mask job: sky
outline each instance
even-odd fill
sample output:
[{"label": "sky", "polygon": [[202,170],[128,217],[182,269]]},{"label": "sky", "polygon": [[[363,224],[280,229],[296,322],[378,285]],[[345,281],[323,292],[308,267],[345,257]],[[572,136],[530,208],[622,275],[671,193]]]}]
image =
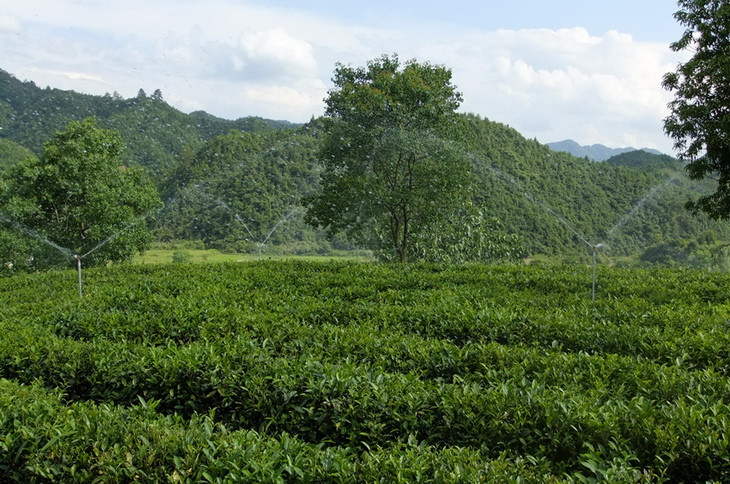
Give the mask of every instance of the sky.
[{"label": "sky", "polygon": [[230,120],[251,115],[303,123],[324,113],[324,104],[337,63],[359,67],[384,54],[445,66],[452,71],[452,82],[464,97],[460,110],[511,126],[527,137],[544,143],[572,139],[583,145],[599,143],[611,147],[655,148],[672,155],[672,142],[661,128],[673,95],[661,87],[662,76],[686,59],[686,54],[672,52],[668,45],[679,38],[684,30],[673,17],[678,5],[673,0],[531,0],[439,0],[378,0],[363,2],[328,0],[293,1],[289,0],[4,0],[0,5],[0,68],[23,80],[50,87],[100,95],[116,92],[128,99],[143,89],[149,94],[160,88],[166,102],[185,112],[201,110]]}]

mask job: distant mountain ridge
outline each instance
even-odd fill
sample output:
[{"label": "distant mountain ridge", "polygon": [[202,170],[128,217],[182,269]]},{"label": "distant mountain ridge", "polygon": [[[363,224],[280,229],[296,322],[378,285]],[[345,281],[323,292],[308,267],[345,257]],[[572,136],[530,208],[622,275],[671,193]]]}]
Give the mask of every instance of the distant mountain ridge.
[{"label": "distant mountain ridge", "polygon": [[[604,161],[614,156],[633,151],[640,150],[632,147],[616,148],[610,148],[602,144],[584,145],[580,145],[572,139],[562,141],[546,143],[551,150],[558,152],[567,152],[579,158],[587,158],[594,161]],[[657,150],[646,148],[639,149],[659,156],[664,154]]]}]

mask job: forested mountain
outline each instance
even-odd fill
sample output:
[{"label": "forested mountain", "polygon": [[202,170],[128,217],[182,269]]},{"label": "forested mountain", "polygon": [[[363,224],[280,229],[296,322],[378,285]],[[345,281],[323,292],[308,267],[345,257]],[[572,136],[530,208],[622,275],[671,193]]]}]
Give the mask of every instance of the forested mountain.
[{"label": "forested mountain", "polygon": [[[580,158],[587,158],[594,161],[604,161],[614,156],[624,153],[635,151],[637,150],[631,147],[619,148],[612,148],[599,144],[595,144],[588,146],[583,146],[571,139],[557,142],[551,142],[546,144],[554,151],[561,152],[566,152]],[[658,151],[646,148],[641,151],[646,151],[652,154],[663,154]]]},{"label": "forested mountain", "polygon": [[70,121],[95,116],[100,126],[118,131],[124,140],[127,148],[122,158],[125,164],[145,167],[156,182],[161,183],[171,174],[177,164],[177,156],[187,151],[196,151],[207,141],[232,129],[249,132],[254,132],[293,127],[289,122],[266,120],[255,117],[247,117],[232,121],[221,119],[203,112],[186,114],[166,104],[159,89],[149,96],[141,88],[135,98],[124,99],[116,93],[103,96],[94,96],[47,87],[42,90],[32,82],[21,82],[5,71],[0,71],[0,137],[13,141],[29,149],[38,156],[42,150],[43,145],[54,133],[63,129]]},{"label": "forested mountain", "polygon": [[[158,90],[150,96],[141,91],[135,98],[123,99],[119,95],[92,96],[36,86],[0,72],[0,170],[24,158],[40,154],[44,142],[71,120],[96,115],[99,125],[119,131],[127,147],[123,163],[145,167],[156,182],[166,206],[155,218],[159,240],[195,240],[209,247],[250,252],[275,250],[293,252],[326,251],[332,247],[322,233],[303,223],[302,198],[319,190],[320,167],[315,157],[320,141],[317,118],[303,126],[251,117],[228,121],[200,112],[185,114],[167,104]],[[606,244],[601,252],[610,258],[628,255],[647,262],[707,264],[725,258],[723,241],[730,236],[728,225],[690,214],[682,207],[694,193],[709,192],[712,184],[691,182],[678,161],[668,156],[634,150],[597,163],[549,148],[505,125],[473,115],[464,115],[469,153],[473,161],[477,197],[510,233],[517,234],[530,255],[542,254],[589,258],[594,244]],[[347,247],[347,241],[337,241],[338,246]]]},{"label": "forested mountain", "polygon": [[209,246],[250,252],[264,249],[268,245],[285,245],[292,251],[317,251],[320,245],[328,246],[322,233],[314,230],[303,222],[302,198],[318,189],[319,168],[314,155],[318,141],[311,126],[297,128],[259,133],[248,133],[233,131],[215,138],[204,145],[195,155],[182,159],[167,182],[166,191],[170,196],[165,211],[159,219],[158,236],[164,239],[202,240]]},{"label": "forested mountain", "polygon": [[17,143],[8,139],[0,138],[0,171],[26,158],[36,156],[32,151]]},{"label": "forested mountain", "polygon": [[665,154],[654,154],[644,150],[636,150],[625,152],[611,157],[605,160],[604,165],[621,166],[642,170],[655,171],[664,171],[674,172],[682,170],[682,163],[677,159]]}]

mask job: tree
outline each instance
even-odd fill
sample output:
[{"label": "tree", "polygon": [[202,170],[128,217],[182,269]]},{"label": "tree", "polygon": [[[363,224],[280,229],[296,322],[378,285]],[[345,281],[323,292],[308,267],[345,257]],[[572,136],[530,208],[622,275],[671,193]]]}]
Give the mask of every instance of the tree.
[{"label": "tree", "polygon": [[0,184],[0,220],[6,228],[0,240],[0,258],[18,267],[22,265],[40,268],[66,264],[70,255],[84,256],[85,266],[128,259],[138,250],[143,250],[151,238],[145,219],[155,209],[162,205],[155,188],[142,170],[123,166],[119,162],[123,147],[121,137],[115,132],[99,128],[92,117],[82,122],[74,121],[46,143],[40,159],[29,159],[4,172]]},{"label": "tree", "polygon": [[680,9],[674,16],[686,29],[682,37],[671,45],[672,50],[693,52],[692,58],[677,67],[676,71],[664,75],[663,86],[676,94],[670,105],[671,113],[664,121],[665,132],[674,139],[679,158],[687,163],[686,168],[691,179],[715,178],[718,183],[716,191],[687,204],[691,210],[704,212],[714,219],[730,219],[730,4],[725,0],[678,0]]},{"label": "tree", "polygon": [[456,142],[461,131],[462,121],[455,111],[463,98],[451,83],[451,71],[443,67],[410,61],[402,65],[396,55],[382,57],[368,63],[366,68],[354,68],[338,64],[333,79],[335,86],[326,98],[326,117],[323,124],[324,140],[318,156],[324,168],[321,178],[322,192],[307,199],[307,221],[316,226],[327,227],[332,235],[343,231],[353,240],[405,262],[412,253],[410,242],[415,235],[426,230],[430,221],[459,207],[466,201],[471,178],[470,163]]}]

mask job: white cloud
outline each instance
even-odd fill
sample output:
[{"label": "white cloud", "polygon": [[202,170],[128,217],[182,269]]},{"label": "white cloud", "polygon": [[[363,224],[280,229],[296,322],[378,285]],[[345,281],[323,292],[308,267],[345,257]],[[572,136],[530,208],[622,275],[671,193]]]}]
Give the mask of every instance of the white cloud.
[{"label": "white cloud", "polygon": [[16,17],[12,15],[4,15],[0,14],[0,32],[5,33],[13,33],[17,34],[21,32],[22,26],[20,20]]},{"label": "white cloud", "polygon": [[398,29],[340,21],[321,13],[305,12],[305,7],[277,8],[230,0],[203,2],[157,1],[15,0],[12,9],[0,7],[0,40],[3,46],[2,68],[39,84],[100,94],[113,90],[132,97],[140,87],[148,91],[160,88],[166,100],[185,110],[204,109],[216,115],[232,118],[255,115],[302,122],[323,113],[323,100],[336,62],[359,65],[384,53],[442,64],[452,69],[454,82],[464,95],[463,109],[511,125],[529,137],[545,142],[568,138],[587,144],[650,146],[668,150],[672,143],[663,137],[661,125],[670,95],[661,88],[661,76],[672,69],[678,60],[664,44],[636,41],[631,35],[613,30],[597,35],[585,28],[477,31],[462,28],[433,19],[426,29],[412,23]]},{"label": "white cloud", "polygon": [[424,51],[432,50],[439,58],[449,58],[455,82],[464,93],[464,109],[509,124],[530,137],[536,137],[544,142],[573,138],[584,144],[601,143],[617,146],[632,144],[637,147],[649,146],[668,150],[671,143],[663,138],[661,126],[671,96],[661,88],[662,75],[672,69],[672,55],[666,45],[636,41],[629,35],[610,31],[601,36],[590,35],[584,28],[556,30],[503,30],[465,35],[452,44],[430,45]]},{"label": "white cloud", "polygon": [[246,77],[263,78],[286,78],[293,79],[310,77],[316,70],[316,62],[313,56],[310,44],[303,40],[292,37],[282,28],[264,30],[246,31],[241,34],[232,56],[233,69],[237,72],[246,72]]}]

